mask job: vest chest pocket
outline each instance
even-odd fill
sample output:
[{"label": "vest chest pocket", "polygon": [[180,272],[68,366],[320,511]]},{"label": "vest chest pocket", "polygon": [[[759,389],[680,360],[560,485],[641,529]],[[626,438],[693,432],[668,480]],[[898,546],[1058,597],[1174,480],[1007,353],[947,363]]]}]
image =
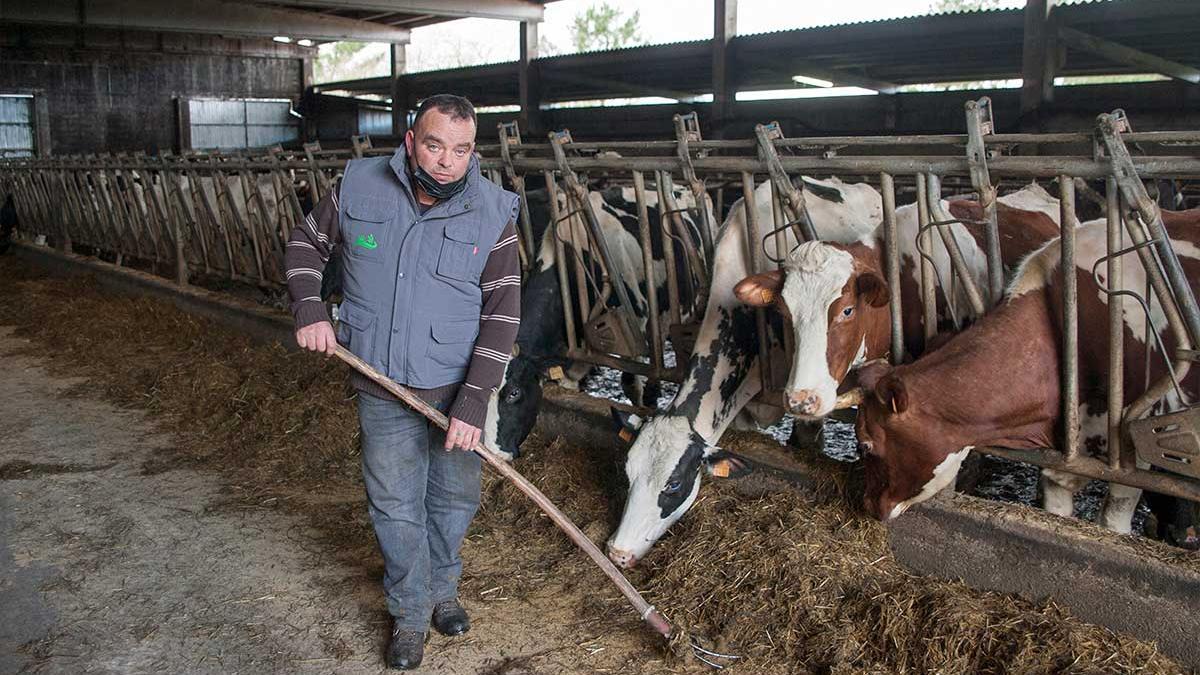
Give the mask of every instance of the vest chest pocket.
[{"label": "vest chest pocket", "polygon": [[374,361],[374,328],[376,320],[376,312],[346,298],[338,307],[338,320],[336,335],[338,342],[344,346],[361,359],[372,365],[377,365]]},{"label": "vest chest pocket", "polygon": [[389,201],[365,198],[357,198],[344,202],[345,215],[342,220],[343,230],[343,245],[354,259],[369,262],[381,262],[384,253],[388,222],[394,218],[397,212],[397,206]]},{"label": "vest chest pocket", "polygon": [[481,258],[477,246],[478,224],[471,222],[451,222],[446,225],[442,239],[437,268],[437,273],[442,276],[462,281],[477,282],[482,272]]}]

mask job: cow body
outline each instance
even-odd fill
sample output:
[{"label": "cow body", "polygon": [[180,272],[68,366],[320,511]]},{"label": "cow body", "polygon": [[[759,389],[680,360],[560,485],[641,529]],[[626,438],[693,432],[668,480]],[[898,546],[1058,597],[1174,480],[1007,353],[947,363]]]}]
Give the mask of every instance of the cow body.
[{"label": "cow body", "polygon": [[[752,270],[747,251],[744,200],[736,202],[717,239],[711,289],[704,318],[679,391],[664,412],[647,423],[630,448],[625,470],[631,486],[620,526],[608,543],[609,557],[622,566],[632,566],[693,503],[699,488],[701,469],[716,455],[716,440],[763,387],[758,364],[759,341],[754,311],[743,305],[733,293],[734,285]],[[867,184],[846,184],[835,179],[821,182],[820,192],[806,185],[807,206],[812,223],[821,239],[848,242],[856,241],[875,229],[882,217],[881,195]],[[753,207],[763,232],[769,232],[772,210],[770,185],[765,183],[755,190]],[[762,244],[773,258],[782,258],[798,242],[789,227],[783,245],[776,248],[776,237],[768,237]],[[770,338],[774,364],[785,364],[781,333],[776,330]],[[761,424],[778,420],[777,412],[772,419],[759,416]]]},{"label": "cow body", "polygon": [[[883,521],[897,516],[950,483],[959,463],[972,447],[983,445],[1027,449],[1059,446],[1062,321],[1062,277],[1060,240],[1054,240],[1029,256],[1021,266],[1003,305],[965,332],[915,363],[893,369],[880,363],[865,367],[860,377],[865,393],[856,427],[867,475],[866,509]],[[1094,220],[1077,229],[1075,273],[1078,286],[1081,452],[1094,456],[1104,454],[1107,443],[1108,298],[1092,277],[1092,265],[1106,253],[1106,224]],[[1146,317],[1134,301],[1124,302],[1124,403],[1128,405],[1167,371],[1155,344],[1145,344]],[[1179,213],[1163,212],[1163,218],[1193,291],[1200,277],[1200,210]],[[1045,509],[1063,516],[1073,515],[1073,494],[1087,480],[1047,469],[1043,474],[1043,497]],[[1128,534],[1141,490],[1111,483],[1101,520],[1108,527]],[[1173,390],[1157,406],[1159,413],[1188,404],[1199,380],[1194,368],[1182,384],[1189,401],[1181,401]],[[1142,292],[1145,287],[1144,270],[1136,261],[1126,258],[1122,288]],[[1176,345],[1157,306],[1150,321],[1172,354]],[[1144,372],[1148,348],[1151,367],[1149,380]]]},{"label": "cow body", "polygon": [[[545,192],[530,192],[528,198],[535,235],[541,239],[538,254],[522,292],[522,320],[517,339],[517,352],[510,361],[501,387],[493,394],[484,433],[484,443],[509,458],[516,456],[520,446],[535,425],[542,397],[542,385],[550,366],[565,367],[563,385],[572,386],[592,368],[566,361],[565,306],[559,281],[554,236],[560,237],[566,254],[601,278],[598,253],[592,251],[584,221],[579,214],[564,219],[560,228],[549,228],[550,211]],[[657,191],[650,189],[644,194],[652,233],[651,242],[655,287],[650,289],[646,279],[634,190],[626,186],[589,191],[588,199],[600,225],[616,269],[609,282],[624,284],[644,334],[648,318],[648,295],[653,291],[663,312],[667,307],[665,258]],[[673,196],[685,231],[695,247],[700,248],[702,220],[691,192],[676,186]],[[682,306],[689,306],[699,288],[682,243],[672,242]],[[634,404],[656,406],[659,390],[656,382],[647,387],[628,373],[621,380],[626,394]],[[574,271],[570,269],[567,278],[575,324],[580,330],[590,317],[581,316]],[[606,292],[599,297],[590,286],[588,291],[593,317],[599,309],[617,307],[616,292]],[[705,197],[703,208],[708,210],[707,222],[714,222],[711,202]],[[567,215],[568,208],[560,192],[559,212]]]}]

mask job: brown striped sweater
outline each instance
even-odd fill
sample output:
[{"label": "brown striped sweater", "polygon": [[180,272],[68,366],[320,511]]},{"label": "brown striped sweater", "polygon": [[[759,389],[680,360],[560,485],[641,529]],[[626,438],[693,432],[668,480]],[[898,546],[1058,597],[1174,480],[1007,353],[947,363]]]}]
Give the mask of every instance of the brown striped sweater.
[{"label": "brown striped sweater", "polygon": [[[483,426],[491,393],[499,386],[516,338],[520,319],[520,272],[515,222],[509,221],[490,253],[479,282],[482,293],[480,328],[465,382],[432,389],[413,389],[421,398],[434,405],[455,397],[449,415],[475,427]],[[292,230],[285,253],[288,291],[297,329],[321,321],[329,321],[327,310],[320,297],[323,272],[331,254],[340,243],[338,184],[336,188],[320,200],[301,225]],[[350,378],[357,391],[383,398],[395,398],[374,382],[356,372]]]}]

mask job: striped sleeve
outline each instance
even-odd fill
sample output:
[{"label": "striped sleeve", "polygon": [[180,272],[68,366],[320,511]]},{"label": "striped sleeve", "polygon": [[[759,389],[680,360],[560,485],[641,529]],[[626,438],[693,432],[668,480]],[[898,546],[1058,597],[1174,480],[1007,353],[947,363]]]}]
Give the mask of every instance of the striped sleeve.
[{"label": "striped sleeve", "polygon": [[480,279],[483,304],[480,319],[480,328],[464,385],[460,389],[449,415],[475,427],[482,427],[486,417],[489,396],[501,381],[515,341],[520,321],[520,270],[517,238],[514,220],[510,220],[491,252]]},{"label": "striped sleeve", "polygon": [[322,280],[326,265],[340,238],[338,192],[340,188],[340,182],[334,190],[325,195],[299,225],[292,230],[284,255],[287,286],[296,329],[321,321],[330,321],[321,296]]}]

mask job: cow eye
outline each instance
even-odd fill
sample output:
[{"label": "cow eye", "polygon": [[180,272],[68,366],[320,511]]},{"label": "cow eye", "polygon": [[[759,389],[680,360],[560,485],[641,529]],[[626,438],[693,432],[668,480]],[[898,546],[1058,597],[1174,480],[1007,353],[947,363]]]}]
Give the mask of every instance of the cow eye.
[{"label": "cow eye", "polygon": [[667,494],[674,494],[678,492],[681,488],[681,481],[677,480],[673,480],[668,482],[663,491]]},{"label": "cow eye", "polygon": [[514,403],[520,400],[521,396],[521,389],[513,387],[508,389],[505,395],[505,401],[508,403]]},{"label": "cow eye", "polygon": [[853,306],[848,306],[842,310],[841,314],[842,318],[847,318],[851,316],[854,310]]}]

